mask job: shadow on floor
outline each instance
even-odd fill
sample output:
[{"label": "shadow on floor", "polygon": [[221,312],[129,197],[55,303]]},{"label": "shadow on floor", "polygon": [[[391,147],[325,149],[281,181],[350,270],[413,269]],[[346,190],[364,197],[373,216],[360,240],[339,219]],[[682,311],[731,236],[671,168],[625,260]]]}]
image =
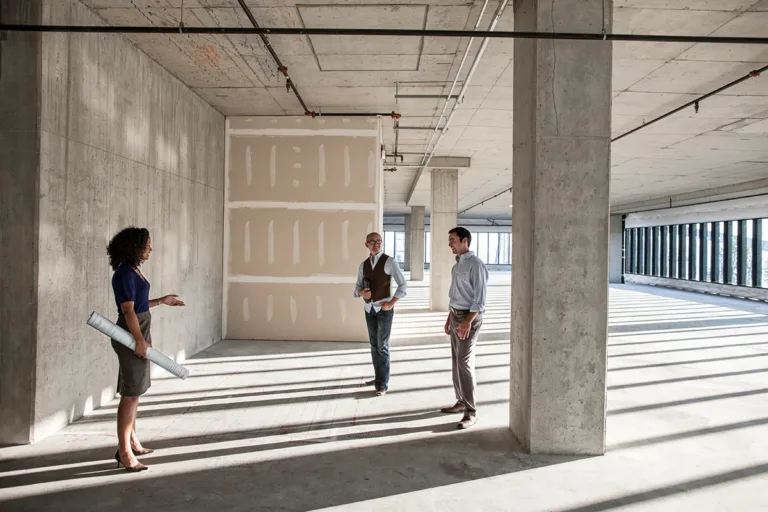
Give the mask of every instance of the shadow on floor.
[{"label": "shadow on floor", "polygon": [[[163,510],[268,510],[301,511],[352,503],[454,484],[576,460],[581,457],[524,455],[508,428],[479,430],[455,431],[455,421],[451,419],[444,424],[397,428],[309,439],[297,439],[265,444],[252,444],[206,451],[196,450],[193,443],[188,453],[164,455],[160,453],[144,459],[151,469],[138,475],[125,473],[125,483],[100,485],[92,480],[84,487],[3,502],[3,512],[19,510],[108,510],[156,508]],[[48,481],[72,480],[114,474],[114,464],[97,463],[92,466],[58,470],[5,478],[0,487],[27,485]],[[259,462],[243,460],[236,465],[220,466],[222,459],[217,459],[209,469],[184,471],[183,462],[213,457],[243,457],[263,451],[289,449],[308,453],[276,459]],[[434,436],[421,440],[388,442],[386,437],[406,435],[425,431],[433,432]],[[170,475],[152,477],[152,470],[171,463],[183,463]],[[348,448],[334,444],[362,438],[370,439],[372,446]]]}]

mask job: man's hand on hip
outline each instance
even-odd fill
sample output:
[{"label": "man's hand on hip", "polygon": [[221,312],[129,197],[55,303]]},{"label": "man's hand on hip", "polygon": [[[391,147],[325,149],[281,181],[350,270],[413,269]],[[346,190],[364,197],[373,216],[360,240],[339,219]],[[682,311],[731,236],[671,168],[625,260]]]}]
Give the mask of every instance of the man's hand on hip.
[{"label": "man's hand on hip", "polygon": [[465,340],[468,339],[471,329],[472,323],[470,319],[466,319],[459,324],[457,331],[458,335],[461,340]]},{"label": "man's hand on hip", "polygon": [[381,310],[384,311],[389,311],[393,309],[394,305],[394,303],[390,301],[389,302],[385,302],[381,304]]}]

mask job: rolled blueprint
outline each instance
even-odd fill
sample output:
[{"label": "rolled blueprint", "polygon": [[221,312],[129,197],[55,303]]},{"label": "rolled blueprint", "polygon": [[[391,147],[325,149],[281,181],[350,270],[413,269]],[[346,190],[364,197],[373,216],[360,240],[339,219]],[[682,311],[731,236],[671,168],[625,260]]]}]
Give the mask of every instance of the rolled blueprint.
[{"label": "rolled blueprint", "polygon": [[[135,350],[136,342],[130,333],[103,316],[96,312],[92,312],[87,322],[88,325],[94,328],[110,338],[115,340],[132,350]],[[179,378],[184,379],[189,375],[189,370],[171,359],[161,352],[149,346],[147,353],[147,359],[153,362]]]}]

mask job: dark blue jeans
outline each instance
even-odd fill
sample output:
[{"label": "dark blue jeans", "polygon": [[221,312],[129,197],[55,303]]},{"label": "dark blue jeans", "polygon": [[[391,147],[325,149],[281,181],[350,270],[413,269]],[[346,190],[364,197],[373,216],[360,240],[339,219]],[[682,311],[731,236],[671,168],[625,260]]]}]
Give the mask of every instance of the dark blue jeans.
[{"label": "dark blue jeans", "polygon": [[377,390],[381,389],[386,391],[388,388],[390,372],[390,357],[389,344],[391,327],[393,318],[394,310],[376,312],[373,308],[370,313],[366,313],[366,320],[371,348],[371,352],[375,375],[375,387]]}]

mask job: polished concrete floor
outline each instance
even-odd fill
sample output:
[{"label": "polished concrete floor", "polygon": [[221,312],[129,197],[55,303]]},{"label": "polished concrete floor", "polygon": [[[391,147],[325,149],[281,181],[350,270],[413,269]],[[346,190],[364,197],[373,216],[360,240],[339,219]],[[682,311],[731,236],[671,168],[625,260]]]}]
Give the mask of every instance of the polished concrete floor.
[{"label": "polished concrete floor", "polygon": [[408,299],[398,306],[393,334],[391,392],[380,398],[362,384],[372,376],[369,349],[358,343],[222,342],[189,360],[191,378],[156,380],[141,406],[138,427],[145,444],[158,450],[142,459],[151,470],[133,475],[114,468],[116,401],[36,445],[0,449],[0,510],[62,510],[297,511],[327,509],[350,511],[541,511],[578,512],[615,510],[690,511],[768,511],[768,304],[644,287],[618,286],[611,288],[608,388],[607,455],[600,457],[533,456],[521,453],[508,430],[509,274],[494,274],[489,289],[490,302],[477,358],[480,403],[478,424],[467,432],[454,429],[459,417],[440,414],[437,408],[453,403],[448,343],[440,331],[445,316],[427,312],[427,288],[413,282]]}]

